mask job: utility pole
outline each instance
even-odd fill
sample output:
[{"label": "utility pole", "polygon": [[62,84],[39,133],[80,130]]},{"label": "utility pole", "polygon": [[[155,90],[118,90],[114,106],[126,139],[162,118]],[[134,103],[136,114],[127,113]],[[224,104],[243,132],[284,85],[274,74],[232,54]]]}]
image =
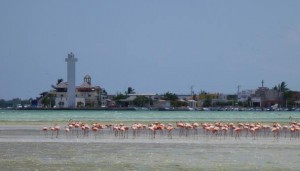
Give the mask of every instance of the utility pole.
[{"label": "utility pole", "polygon": [[193,96],[194,95],[193,86],[194,88],[193,84],[190,88],[191,92],[191,96]]},{"label": "utility pole", "polygon": [[238,85],[237,88],[238,89],[237,94],[237,102],[239,99],[239,94],[241,86],[242,85]]},{"label": "utility pole", "polygon": [[238,89],[237,94],[239,94],[241,86],[242,85],[238,85],[237,88]]}]

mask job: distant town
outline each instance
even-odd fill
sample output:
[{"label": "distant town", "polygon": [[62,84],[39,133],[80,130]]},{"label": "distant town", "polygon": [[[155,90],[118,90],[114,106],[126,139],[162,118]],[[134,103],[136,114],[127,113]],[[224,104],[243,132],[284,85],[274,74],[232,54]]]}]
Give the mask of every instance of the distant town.
[{"label": "distant town", "polygon": [[171,92],[167,92],[163,94],[151,93],[137,93],[133,87],[128,87],[127,91],[111,95],[102,87],[98,85],[92,85],[92,79],[90,75],[86,75],[82,80],[81,85],[75,87],[75,63],[77,60],[71,52],[66,59],[68,66],[68,81],[64,81],[63,79],[59,79],[51,86],[51,90],[40,93],[40,96],[35,99],[22,100],[18,99],[7,100],[0,99],[0,108],[5,109],[81,109],[104,110],[197,110],[242,111],[262,110],[295,111],[300,111],[300,92],[291,90],[287,86],[285,82],[280,83],[271,88],[265,87],[263,79],[261,82],[261,86],[251,90],[240,90],[240,86],[235,94],[214,93],[203,91],[196,94],[191,86],[191,92],[188,94],[176,94]]}]

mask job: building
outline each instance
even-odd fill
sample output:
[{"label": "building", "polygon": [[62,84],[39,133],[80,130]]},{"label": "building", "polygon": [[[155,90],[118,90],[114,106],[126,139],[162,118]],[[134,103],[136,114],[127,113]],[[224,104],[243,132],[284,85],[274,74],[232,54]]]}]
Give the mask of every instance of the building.
[{"label": "building", "polygon": [[238,91],[237,97],[238,95],[238,101],[241,102],[246,102],[250,99],[252,98],[250,97],[253,97],[255,93],[255,90],[244,90],[239,92]]},{"label": "building", "polygon": [[[82,84],[81,85],[76,87],[75,92],[75,108],[95,108],[106,107],[107,105],[107,94],[105,90],[99,86],[93,86],[91,82],[91,77],[88,75],[86,75]],[[49,92],[53,97],[55,97],[55,106],[58,108],[68,108],[68,82],[65,82],[61,81],[55,86],[51,86],[55,89]]]},{"label": "building", "polygon": [[284,97],[282,92],[278,92],[277,90],[270,89],[266,87],[259,87],[255,92],[253,96],[252,94],[251,101],[252,101],[254,105],[252,106],[257,107],[270,107],[277,104],[282,104],[284,100]]},{"label": "building", "polygon": [[52,107],[61,108],[98,108],[107,106],[107,93],[104,89],[99,86],[93,86],[91,81],[91,77],[88,75],[85,76],[81,85],[76,87],[75,77],[75,64],[77,60],[72,52],[71,52],[65,60],[67,63],[67,82],[64,82],[63,79],[59,79],[56,85],[52,85],[53,90],[46,92],[41,93],[41,97],[38,98],[38,102],[37,107],[52,108]]}]

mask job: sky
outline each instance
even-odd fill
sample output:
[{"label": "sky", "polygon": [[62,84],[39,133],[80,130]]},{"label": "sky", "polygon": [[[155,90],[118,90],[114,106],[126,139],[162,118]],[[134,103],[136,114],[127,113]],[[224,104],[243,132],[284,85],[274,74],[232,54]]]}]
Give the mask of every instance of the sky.
[{"label": "sky", "polygon": [[133,87],[137,93],[156,93],[161,94],[169,91],[178,94],[189,94],[191,86],[196,93],[203,91],[229,94],[238,92],[236,87],[240,86],[240,90],[255,89],[261,85],[261,80],[265,82],[264,86],[271,88],[283,81],[293,90],[300,90],[300,81],[299,77],[300,69],[300,0],[292,0],[195,0],[91,0],[87,1],[71,0],[29,0],[25,1],[15,0],[0,0],[0,99],[22,98],[20,99],[37,98],[41,92],[52,90],[51,85],[55,85],[59,78],[67,80],[67,64],[65,60],[69,52],[73,52],[78,60],[76,64],[76,85],[82,85],[83,77],[88,74],[92,77],[92,84],[100,86],[110,94],[126,91],[128,87]]}]

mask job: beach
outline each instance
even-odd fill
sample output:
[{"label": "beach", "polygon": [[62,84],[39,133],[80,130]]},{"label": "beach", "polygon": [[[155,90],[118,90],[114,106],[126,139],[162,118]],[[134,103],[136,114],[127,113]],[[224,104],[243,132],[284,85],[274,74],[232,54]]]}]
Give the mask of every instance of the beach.
[{"label": "beach", "polygon": [[[42,111],[38,112],[14,111],[1,111],[0,116],[0,162],[1,170],[87,170],[201,170],[298,170],[300,166],[299,160],[300,154],[300,139],[296,137],[291,138],[282,134],[277,139],[270,135],[261,134],[255,138],[244,134],[237,138],[229,135],[225,136],[205,135],[200,127],[197,134],[180,135],[180,130],[176,127],[171,138],[165,133],[161,135],[158,131],[155,138],[146,131],[138,136],[133,136],[133,132],[129,128],[128,137],[117,136],[108,128],[96,134],[91,129],[86,136],[81,132],[77,135],[76,131],[70,131],[67,135],[64,130],[71,116],[75,120],[83,120],[90,124],[94,121],[105,123],[122,123],[128,125],[133,124],[135,120],[147,124],[156,120],[163,123],[171,122],[175,127],[175,122],[179,120],[200,122],[225,119],[236,124],[238,120],[256,122],[262,120],[269,124],[277,116],[276,121],[286,123],[287,118],[291,115],[295,118],[299,118],[300,113],[238,113],[176,112],[172,113],[160,112],[113,112],[107,113],[95,112],[69,113],[59,112],[51,113]],[[56,139],[56,133],[41,131],[44,126],[50,127],[59,124],[61,129]]]}]

